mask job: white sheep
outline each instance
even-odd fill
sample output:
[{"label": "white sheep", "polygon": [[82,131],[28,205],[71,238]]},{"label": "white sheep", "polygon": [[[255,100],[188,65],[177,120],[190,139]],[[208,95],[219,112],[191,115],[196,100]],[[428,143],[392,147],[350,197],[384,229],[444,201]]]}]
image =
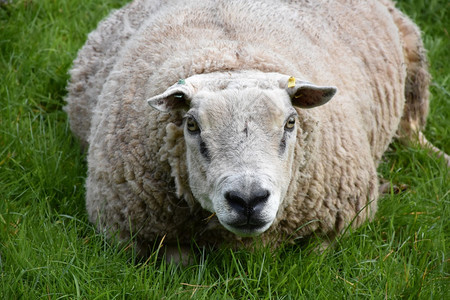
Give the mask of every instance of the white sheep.
[{"label": "white sheep", "polygon": [[318,235],[330,242],[348,226],[358,227],[376,213],[379,183],[376,169],[381,157],[396,133],[406,142],[418,136],[422,144],[429,144],[421,133],[427,115],[429,76],[418,28],[388,0],[378,1],[229,1],[223,0],[189,1],[137,0],[108,16],[89,37],[87,43],[80,51],[72,69],[66,108],[73,131],[88,150],[88,170],[86,204],[91,221],[110,235],[117,233],[120,241],[133,236],[140,253],[145,255],[162,237],[167,248],[188,245],[194,238],[198,245],[249,245],[257,234],[263,242],[277,244],[301,236]]}]

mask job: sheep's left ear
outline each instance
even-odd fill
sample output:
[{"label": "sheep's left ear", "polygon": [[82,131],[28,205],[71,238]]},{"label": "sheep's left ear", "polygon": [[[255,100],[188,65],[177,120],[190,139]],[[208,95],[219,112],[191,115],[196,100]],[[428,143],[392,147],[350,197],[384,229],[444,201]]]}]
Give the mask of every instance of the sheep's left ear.
[{"label": "sheep's left ear", "polygon": [[292,105],[302,108],[311,108],[315,107],[320,106],[330,101],[337,91],[337,88],[332,86],[319,86],[306,82],[296,82],[292,78],[289,81],[288,86],[286,89],[291,99]]},{"label": "sheep's left ear", "polygon": [[150,98],[146,101],[150,106],[162,112],[168,112],[176,110],[185,110],[189,109],[189,104],[194,92],[192,86],[181,80],[178,83],[170,87],[163,93]]}]

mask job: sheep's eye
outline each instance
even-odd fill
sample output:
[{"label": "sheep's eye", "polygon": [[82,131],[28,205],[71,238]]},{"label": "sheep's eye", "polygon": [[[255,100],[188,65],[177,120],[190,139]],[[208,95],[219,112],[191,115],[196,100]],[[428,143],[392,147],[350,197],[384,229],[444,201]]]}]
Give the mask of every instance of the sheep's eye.
[{"label": "sheep's eye", "polygon": [[199,131],[199,127],[198,124],[194,118],[190,117],[188,117],[186,121],[186,124],[188,131],[192,132],[196,132]]},{"label": "sheep's eye", "polygon": [[291,116],[293,117],[290,117],[287,121],[285,125],[285,129],[290,130],[292,130],[294,127],[296,122],[295,117]]}]

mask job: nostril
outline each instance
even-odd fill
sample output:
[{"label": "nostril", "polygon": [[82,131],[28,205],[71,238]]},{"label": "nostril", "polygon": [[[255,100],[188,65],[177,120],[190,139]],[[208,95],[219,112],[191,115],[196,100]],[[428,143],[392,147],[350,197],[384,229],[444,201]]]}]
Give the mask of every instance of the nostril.
[{"label": "nostril", "polygon": [[247,203],[245,200],[245,196],[241,193],[237,191],[232,191],[225,193],[225,198],[233,209],[242,214],[246,214],[247,208]]},{"label": "nostril", "polygon": [[269,198],[270,194],[270,192],[266,190],[262,189],[261,190],[257,190],[252,193],[252,197],[249,203],[249,207],[251,208],[252,213],[259,212],[264,208],[268,198]]}]

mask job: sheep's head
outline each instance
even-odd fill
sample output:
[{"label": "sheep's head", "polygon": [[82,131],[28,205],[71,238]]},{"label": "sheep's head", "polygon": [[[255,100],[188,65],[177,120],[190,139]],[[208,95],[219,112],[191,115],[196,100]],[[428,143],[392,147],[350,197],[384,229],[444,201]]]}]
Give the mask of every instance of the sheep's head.
[{"label": "sheep's head", "polygon": [[216,214],[221,224],[230,231],[242,236],[251,236],[260,234],[269,228],[275,219],[278,209],[286,194],[290,181],[297,131],[297,112],[294,107],[309,108],[321,105],[329,101],[336,92],[335,87],[321,87],[305,82],[296,81],[291,77],[276,73],[240,72],[238,73],[216,73],[197,75],[178,82],[163,93],[148,100],[152,107],[165,112],[176,110],[182,111],[184,115],[184,134],[186,145],[186,155],[190,187],[193,194],[202,207]]}]

